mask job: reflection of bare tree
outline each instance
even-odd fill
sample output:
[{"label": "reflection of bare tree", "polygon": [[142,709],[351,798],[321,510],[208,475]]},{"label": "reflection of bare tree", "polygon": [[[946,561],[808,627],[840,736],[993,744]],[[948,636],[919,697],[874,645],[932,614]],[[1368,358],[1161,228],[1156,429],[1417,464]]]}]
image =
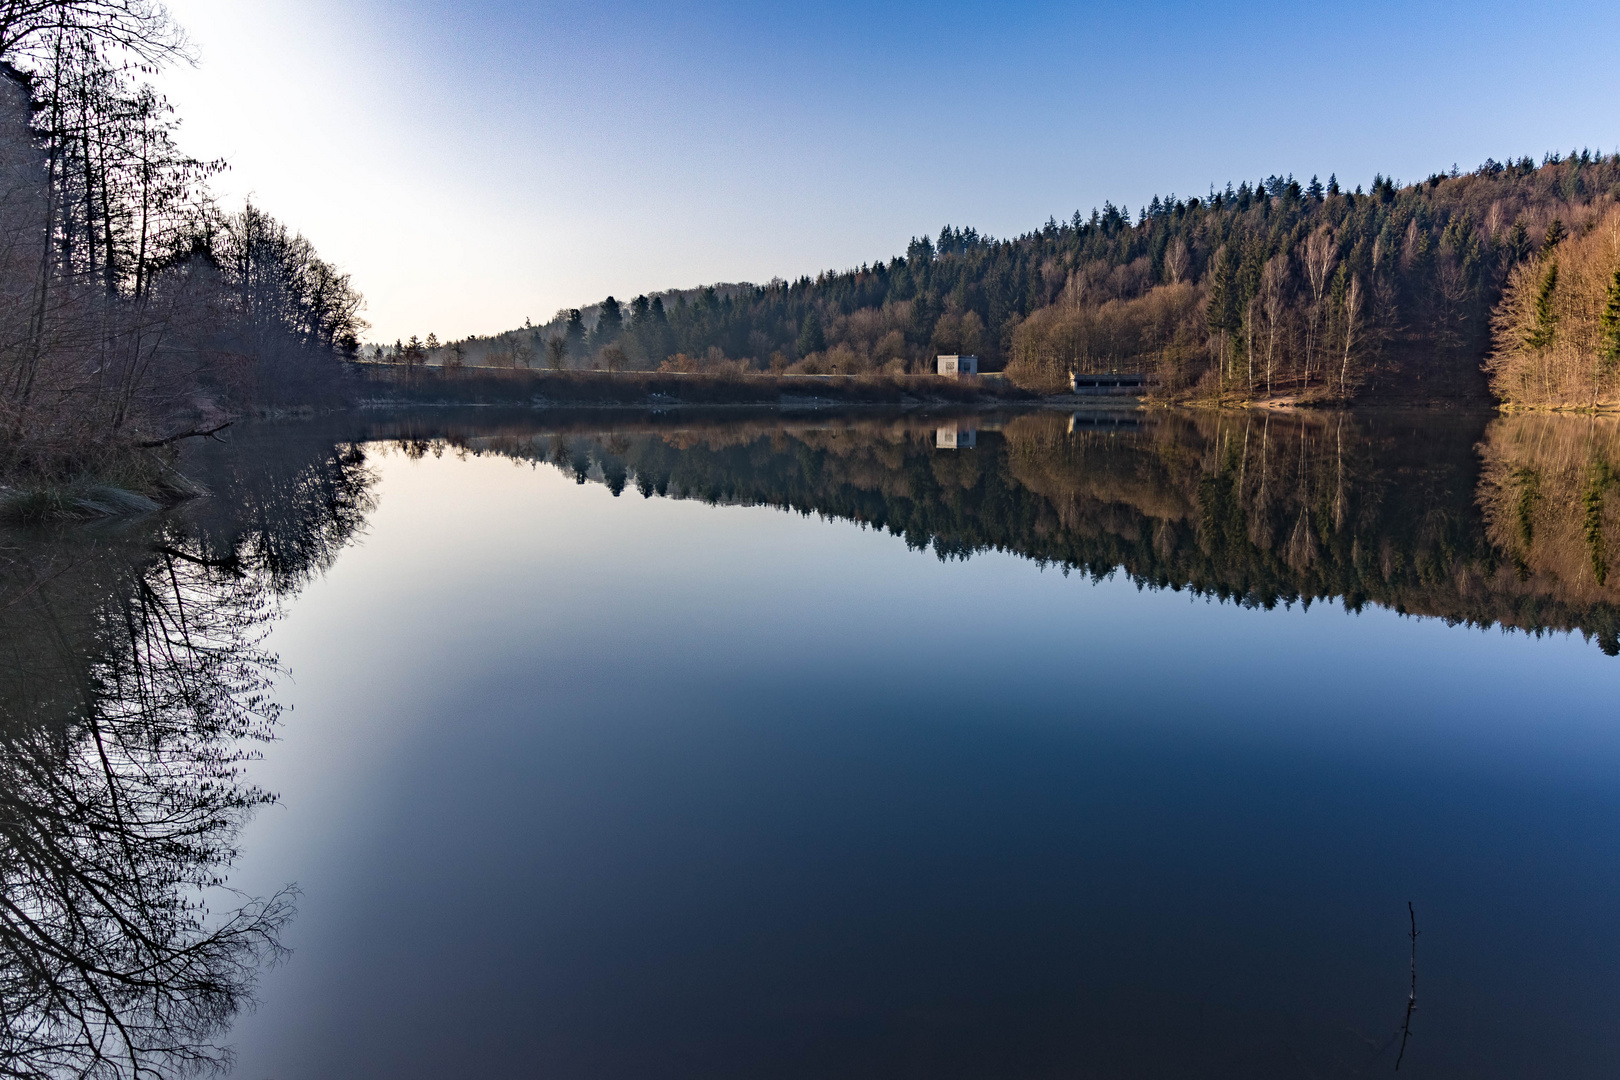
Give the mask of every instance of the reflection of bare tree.
[{"label": "reflection of bare tree", "polygon": [[106,537],[70,531],[19,537],[0,556],[0,648],[6,655],[0,686],[0,1076],[134,1077],[179,1074],[226,1063],[219,1039],[251,993],[257,970],[280,953],[279,934],[292,914],[289,891],[262,900],[237,895],[226,887],[238,831],[255,809],[273,797],[245,782],[243,767],[275,727],[278,712],[268,693],[276,662],[262,646],[280,598],[326,562],[363,521],[370,479],[359,450],[343,449],[286,471],[261,462],[267,484],[238,494],[239,529],[168,521]]}]

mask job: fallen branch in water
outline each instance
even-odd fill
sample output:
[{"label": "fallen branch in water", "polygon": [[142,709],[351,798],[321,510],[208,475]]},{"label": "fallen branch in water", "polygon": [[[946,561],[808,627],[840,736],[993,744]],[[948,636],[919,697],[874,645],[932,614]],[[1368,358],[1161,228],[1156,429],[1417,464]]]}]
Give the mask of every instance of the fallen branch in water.
[{"label": "fallen branch in water", "polygon": [[1416,970],[1415,949],[1418,933],[1412,901],[1408,905],[1411,924],[1410,934],[1411,944],[1411,979],[1409,995],[1402,1030],[1401,1046],[1394,1067],[1397,1072],[1401,1064],[1410,1034],[1410,1025],[1412,1014],[1415,1009]]},{"label": "fallen branch in water", "polygon": [[194,437],[215,438],[218,432],[230,426],[233,421],[227,421],[215,427],[205,430],[198,429],[175,434],[158,440],[142,441],[135,444],[138,448],[158,448],[185,439]]}]

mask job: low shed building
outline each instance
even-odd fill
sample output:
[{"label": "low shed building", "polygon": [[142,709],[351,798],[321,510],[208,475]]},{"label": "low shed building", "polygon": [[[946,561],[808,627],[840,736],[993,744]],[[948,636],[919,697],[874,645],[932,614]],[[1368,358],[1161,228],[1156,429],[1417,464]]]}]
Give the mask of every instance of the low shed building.
[{"label": "low shed building", "polygon": [[938,355],[936,359],[937,367],[937,374],[942,376],[979,375],[979,359],[975,356],[945,355]]}]

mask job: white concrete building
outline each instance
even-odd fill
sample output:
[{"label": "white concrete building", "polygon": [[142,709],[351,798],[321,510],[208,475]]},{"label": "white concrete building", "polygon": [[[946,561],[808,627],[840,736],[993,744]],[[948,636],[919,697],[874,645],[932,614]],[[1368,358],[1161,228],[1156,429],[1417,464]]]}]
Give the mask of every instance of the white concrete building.
[{"label": "white concrete building", "polygon": [[977,376],[979,372],[979,359],[975,356],[943,355],[937,355],[936,359],[937,369],[937,374],[943,376],[947,375],[952,376],[968,375]]},{"label": "white concrete building", "polygon": [[936,448],[943,449],[964,449],[976,447],[977,430],[956,424],[936,428]]}]

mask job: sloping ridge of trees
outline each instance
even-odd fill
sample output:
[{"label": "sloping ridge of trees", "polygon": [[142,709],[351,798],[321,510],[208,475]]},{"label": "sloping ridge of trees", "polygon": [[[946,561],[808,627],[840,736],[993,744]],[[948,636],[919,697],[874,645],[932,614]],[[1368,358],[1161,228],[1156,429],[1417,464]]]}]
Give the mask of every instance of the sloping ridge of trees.
[{"label": "sloping ridge of trees", "polygon": [[309,242],[252,205],[226,213],[210,198],[207,182],[224,164],[197,160],[179,148],[173,111],[140,76],[157,66],[187,59],[187,41],[160,4],[146,0],[0,0],[0,487],[0,502],[10,514],[89,513],[111,501],[132,505],[188,490],[168,461],[174,442],[254,409],[341,402],[344,372],[340,357],[357,349],[361,299],[346,276],[318,256]]},{"label": "sloping ridge of trees", "polygon": [[[1526,399],[1518,367],[1503,359],[1482,370],[1488,355],[1525,354],[1538,373],[1537,403],[1620,401],[1620,290],[1615,207],[1620,195],[1620,157],[1583,150],[1436,174],[1405,186],[1378,175],[1367,191],[1274,175],[1195,198],[1156,197],[1136,212],[1112,205],[1006,240],[947,225],[936,238],[914,238],[904,256],[798,280],[657,294],[562,311],[546,325],[427,349],[426,361],[532,367],[790,371],[849,374],[930,370],[935,353],[974,353],[1031,389],[1057,390],[1072,372],[1143,371],[1169,400],[1286,397],[1298,400]],[[1563,391],[1552,385],[1546,351],[1557,344],[1590,378]],[[1543,289],[1560,244],[1571,248],[1562,279]],[[1587,268],[1577,283],[1569,262]]]}]

